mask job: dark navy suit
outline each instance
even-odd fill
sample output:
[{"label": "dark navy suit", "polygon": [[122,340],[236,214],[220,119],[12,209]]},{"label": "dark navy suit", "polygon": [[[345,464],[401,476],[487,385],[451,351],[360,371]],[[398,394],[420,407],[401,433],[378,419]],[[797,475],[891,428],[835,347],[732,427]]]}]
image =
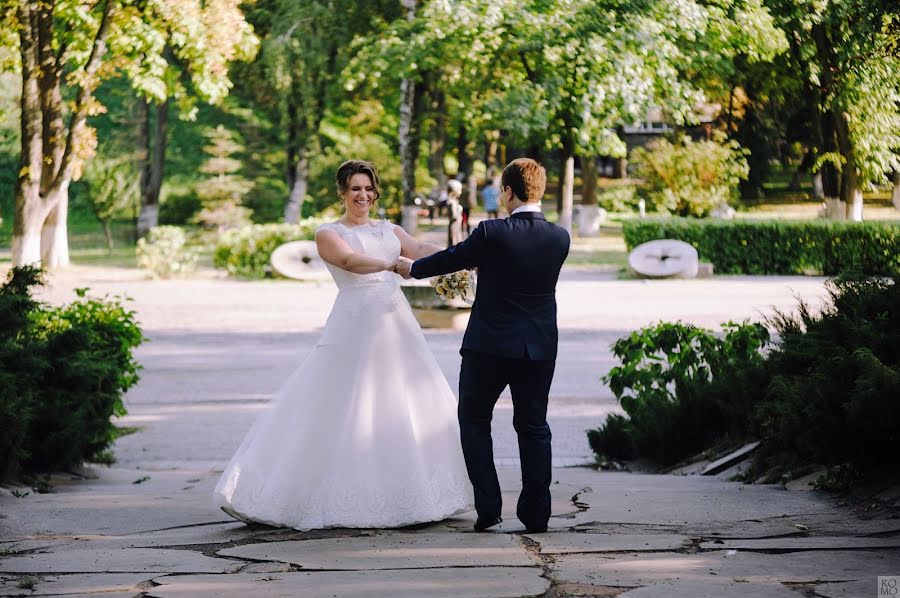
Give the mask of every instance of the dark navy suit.
[{"label": "dark navy suit", "polygon": [[494,464],[490,431],[493,407],[502,391],[509,385],[514,405],[514,426],[518,436],[523,486],[517,506],[517,517],[530,529],[545,527],[550,516],[551,450],[551,432],[546,420],[548,394],[554,371],[558,344],[557,311],[555,292],[560,270],[569,250],[570,240],[566,230],[548,222],[540,212],[520,212],[508,218],[482,221],[466,240],[441,252],[414,262],[411,273],[414,278],[424,278],[465,269],[477,268],[477,291],[461,350],[462,360],[459,391],[460,399],[458,411],[462,446],[479,516],[488,519],[499,516],[501,511],[501,493]]}]

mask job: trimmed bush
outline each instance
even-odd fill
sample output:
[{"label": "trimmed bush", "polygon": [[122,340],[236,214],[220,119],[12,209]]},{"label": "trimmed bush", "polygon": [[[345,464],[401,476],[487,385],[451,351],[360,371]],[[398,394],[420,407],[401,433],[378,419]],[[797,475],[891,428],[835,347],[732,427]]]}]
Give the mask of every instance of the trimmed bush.
[{"label": "trimmed bush", "polygon": [[834,275],[851,271],[869,275],[892,275],[900,272],[900,223],[886,222],[770,221],[712,221],[689,219],[668,218],[626,221],[623,225],[624,239],[629,250],[645,242],[658,239],[679,239],[696,247],[701,260],[712,262],[717,273],[730,274],[803,274],[820,273]]},{"label": "trimmed bush", "polygon": [[137,265],[149,271],[154,278],[170,278],[188,275],[194,271],[198,257],[194,251],[187,247],[187,237],[183,229],[177,226],[158,226],[152,228],[145,238],[138,240],[136,248]]},{"label": "trimmed bush", "polygon": [[280,245],[293,241],[314,239],[316,228],[324,221],[310,218],[303,220],[299,225],[287,224],[256,224],[225,232],[220,237],[214,252],[214,266],[226,269],[231,275],[247,278],[264,278],[269,265],[272,252]]},{"label": "trimmed bush", "polygon": [[110,419],[112,415],[124,415],[123,393],[138,381],[138,366],[132,352],[144,339],[132,312],[117,298],[85,299],[86,289],[78,289],[80,299],[64,307],[48,307],[32,301],[29,288],[42,283],[40,270],[30,267],[13,269],[0,291],[0,412],[0,479],[14,477],[20,473],[63,469],[78,464],[109,447],[114,439],[116,430]]}]

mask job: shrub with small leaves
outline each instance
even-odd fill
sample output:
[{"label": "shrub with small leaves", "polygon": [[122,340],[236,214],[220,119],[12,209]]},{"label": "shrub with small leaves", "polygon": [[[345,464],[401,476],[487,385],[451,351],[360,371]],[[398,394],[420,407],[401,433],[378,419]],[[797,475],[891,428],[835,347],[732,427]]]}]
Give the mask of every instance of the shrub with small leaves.
[{"label": "shrub with small leaves", "polygon": [[42,283],[41,271],[33,267],[13,268],[0,291],[0,443],[0,479],[11,478],[23,473],[68,468],[107,449],[115,438],[116,431],[110,416],[126,414],[122,397],[138,380],[139,367],[132,352],[144,339],[133,312],[127,308],[123,299],[112,297],[100,299],[86,298],[87,289],[78,289],[79,300],[61,307],[49,307],[36,302],[30,297],[29,288]]},{"label": "shrub with small leaves", "polygon": [[767,329],[759,324],[740,324],[729,322],[723,325],[723,335],[702,328],[679,322],[659,324],[636,331],[613,343],[613,353],[623,363],[613,368],[603,377],[629,417],[611,420],[601,429],[588,434],[592,446],[609,458],[627,458],[635,454],[666,464],[675,462],[705,447],[706,443],[723,435],[733,427],[732,422],[746,418],[744,403],[732,404],[728,398],[708,391],[711,387],[724,381],[735,367],[761,362],[763,349],[770,339]]},{"label": "shrub with small leaves", "polygon": [[183,229],[176,226],[159,226],[151,229],[146,237],[138,241],[136,251],[138,266],[149,271],[154,278],[170,278],[188,275],[194,271],[197,261],[197,254],[187,246],[187,238]]},{"label": "shrub with small leaves", "polygon": [[214,254],[214,263],[216,267],[225,268],[231,275],[248,278],[263,278],[269,266],[272,252],[279,246],[288,242],[300,240],[313,240],[316,229],[324,220],[311,218],[302,220],[300,224],[258,224],[227,231],[220,236]]},{"label": "shrub with small leaves", "polygon": [[687,137],[674,144],[664,139],[659,139],[646,148],[637,148],[632,155],[635,176],[645,182],[637,191],[647,202],[649,208],[656,211],[684,216],[704,217],[715,207],[739,199],[739,182],[747,178],[750,170],[745,157],[748,152],[735,141],[704,140],[695,142]]}]

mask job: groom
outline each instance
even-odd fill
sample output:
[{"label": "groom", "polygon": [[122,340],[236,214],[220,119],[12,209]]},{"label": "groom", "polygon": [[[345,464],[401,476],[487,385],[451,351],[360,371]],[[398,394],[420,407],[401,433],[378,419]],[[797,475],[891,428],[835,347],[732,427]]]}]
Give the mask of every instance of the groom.
[{"label": "groom", "polygon": [[500,200],[510,215],[508,219],[483,220],[467,239],[453,247],[413,262],[406,260],[397,267],[400,275],[419,279],[465,269],[478,268],[477,294],[462,345],[458,412],[462,446],[478,515],[475,527],[479,532],[501,522],[501,492],[494,464],[491,434],[492,410],[502,391],[509,385],[514,408],[513,424],[518,436],[523,487],[517,504],[517,516],[529,532],[545,532],[550,515],[551,453],[551,432],[546,420],[549,391],[554,371],[558,339],[555,290],[561,267],[568,253],[570,241],[567,231],[545,220],[539,205],[546,186],[546,170],[535,161],[525,158],[512,161],[502,172]]}]

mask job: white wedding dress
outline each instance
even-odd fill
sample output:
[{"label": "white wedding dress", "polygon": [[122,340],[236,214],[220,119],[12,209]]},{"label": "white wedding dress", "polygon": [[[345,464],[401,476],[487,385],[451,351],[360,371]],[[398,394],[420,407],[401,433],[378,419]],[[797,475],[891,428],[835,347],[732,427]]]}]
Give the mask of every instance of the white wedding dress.
[{"label": "white wedding dress", "polygon": [[[319,342],[301,365],[290,376],[250,430],[218,482],[214,495],[216,504],[247,520],[304,530],[335,527],[388,528],[441,520],[474,508],[460,444],[455,397],[432,354],[400,288],[400,276],[387,272],[359,275],[328,265],[339,291]],[[357,252],[392,261],[400,255],[400,243],[387,220],[351,228],[337,222],[323,226],[336,232]]]}]

